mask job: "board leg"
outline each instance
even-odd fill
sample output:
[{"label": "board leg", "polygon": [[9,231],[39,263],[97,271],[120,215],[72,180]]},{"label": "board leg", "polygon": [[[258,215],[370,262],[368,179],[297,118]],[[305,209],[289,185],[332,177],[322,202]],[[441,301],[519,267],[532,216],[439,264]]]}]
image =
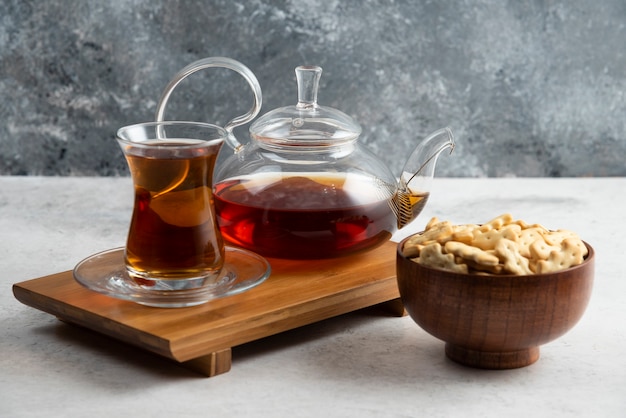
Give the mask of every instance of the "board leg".
[{"label": "board leg", "polygon": [[[199,373],[207,377],[211,377],[228,372],[231,368],[232,356],[232,351],[230,347],[226,349],[211,353],[201,357],[184,362],[177,363],[187,369]],[[72,326],[83,328],[83,326],[65,318],[57,316],[58,320]]]},{"label": "board leg", "polygon": [[227,348],[188,361],[182,362],[181,365],[189,369],[202,374],[208,377],[212,377],[230,371],[232,360],[232,352],[231,348]]},{"label": "board leg", "polygon": [[400,317],[406,316],[408,314],[405,309],[401,299],[397,298],[381,303],[380,305],[383,309],[387,311],[391,314]]}]

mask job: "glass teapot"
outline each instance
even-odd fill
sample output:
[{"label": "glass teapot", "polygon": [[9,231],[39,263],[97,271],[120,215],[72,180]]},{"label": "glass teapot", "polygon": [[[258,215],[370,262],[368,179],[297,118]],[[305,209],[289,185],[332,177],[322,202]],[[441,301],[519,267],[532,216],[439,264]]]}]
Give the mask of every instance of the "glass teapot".
[{"label": "glass teapot", "polygon": [[254,97],[253,107],[245,114],[234,119],[225,126],[228,133],[227,142],[235,152],[215,169],[213,190],[215,210],[222,235],[228,242],[268,257],[299,259],[311,259],[335,257],[371,249],[389,240],[393,232],[414,220],[426,204],[437,158],[444,149],[453,150],[455,145],[452,132],[447,128],[436,131],[420,142],[407,160],[398,180],[381,160],[358,141],[362,129],[350,116],[336,109],[320,106],[316,100],[322,69],[316,66],[302,66],[295,68],[299,98],[295,105],[272,110],[250,125],[250,142],[244,145],[238,142],[232,132],[235,127],[249,122],[259,113],[262,101],[260,86],[254,74],[242,64],[229,58],[213,57],[194,62],[180,71],[167,86],[157,107],[156,120],[163,120],[166,103],[175,87],[185,78],[196,71],[212,67],[225,67],[240,73],[251,87]]}]

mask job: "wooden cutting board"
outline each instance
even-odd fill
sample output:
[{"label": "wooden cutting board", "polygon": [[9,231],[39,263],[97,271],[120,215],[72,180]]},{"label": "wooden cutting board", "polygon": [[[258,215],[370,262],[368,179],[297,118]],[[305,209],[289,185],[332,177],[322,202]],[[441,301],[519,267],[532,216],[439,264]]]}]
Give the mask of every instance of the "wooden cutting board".
[{"label": "wooden cutting board", "polygon": [[325,260],[303,261],[269,259],[272,269],[270,277],[262,284],[245,292],[215,300],[194,307],[169,309],[149,307],[105,296],[85,288],[75,281],[72,270],[14,284],[13,293],[20,302],[53,315],[64,321],[82,326],[171,359],[208,376],[212,376],[229,371],[231,367],[231,348],[252,341],[359,309],[387,302],[396,315],[404,314],[398,291],[395,273],[395,243],[389,242],[373,250],[353,256]]}]

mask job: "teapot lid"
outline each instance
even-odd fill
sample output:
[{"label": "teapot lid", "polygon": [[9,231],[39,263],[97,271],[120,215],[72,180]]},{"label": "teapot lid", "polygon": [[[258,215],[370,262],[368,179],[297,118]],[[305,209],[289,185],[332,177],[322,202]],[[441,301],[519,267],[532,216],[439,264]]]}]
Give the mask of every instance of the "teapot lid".
[{"label": "teapot lid", "polygon": [[322,68],[317,66],[300,66],[295,69],[298,87],[298,103],[294,106],[288,106],[272,110],[261,117],[250,126],[250,133],[252,138],[263,143],[281,146],[286,145],[309,146],[311,147],[337,145],[355,141],[361,133],[361,126],[346,114],[334,108],[320,106],[317,102],[317,95]]}]

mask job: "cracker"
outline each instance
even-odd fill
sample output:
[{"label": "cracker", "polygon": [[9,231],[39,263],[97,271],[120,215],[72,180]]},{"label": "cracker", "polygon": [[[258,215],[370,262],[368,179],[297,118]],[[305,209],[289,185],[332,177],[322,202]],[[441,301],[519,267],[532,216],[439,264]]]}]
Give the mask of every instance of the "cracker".
[{"label": "cracker", "polygon": [[549,231],[544,234],[544,238],[548,244],[553,245],[560,245],[563,240],[567,238],[578,238],[577,234],[569,230],[563,229],[553,231]]},{"label": "cracker", "polygon": [[504,270],[511,274],[522,275],[532,274],[533,273],[530,269],[529,264],[529,260],[521,255],[519,252],[519,244],[513,241],[506,239],[500,239],[496,246],[495,251],[501,261],[503,262]]},{"label": "cracker", "polygon": [[543,238],[535,241],[529,246],[530,258],[537,260],[547,260],[551,252],[556,251],[560,251],[561,249],[560,245],[556,246],[548,244]]},{"label": "cracker", "polygon": [[465,260],[470,260],[479,265],[492,266],[499,264],[500,258],[481,249],[461,242],[453,241],[448,241],[444,247],[446,252],[452,254]]},{"label": "cracker", "polygon": [[479,264],[471,260],[465,260],[465,264],[466,263],[470,272],[477,274],[479,273],[484,274],[493,274],[495,275],[504,273],[504,268],[503,264],[497,264],[492,266]]},{"label": "cracker", "polygon": [[446,221],[435,224],[421,233],[413,236],[407,240],[406,244],[410,246],[421,245],[427,245],[436,242],[444,243],[451,238],[454,231],[452,224]]},{"label": "cracker", "polygon": [[470,244],[474,238],[474,231],[477,226],[475,225],[458,225],[460,226],[453,227],[454,231],[451,237],[451,240],[461,242],[466,244]]},{"label": "cracker", "polygon": [[403,247],[402,249],[402,253],[404,257],[410,258],[414,258],[419,256],[422,245],[408,245],[408,241]]},{"label": "cracker", "polygon": [[543,231],[543,232],[547,232],[549,230],[540,224],[534,223],[536,224],[529,224],[523,220],[517,220],[511,223],[519,225],[523,229],[521,230],[533,228],[537,228]]},{"label": "cracker", "polygon": [[428,267],[441,269],[465,274],[468,273],[467,264],[456,264],[454,255],[444,253],[441,244],[437,243],[432,243],[424,247],[420,253],[420,257],[414,260],[419,263]]},{"label": "cracker", "polygon": [[538,261],[536,267],[536,273],[548,273],[563,270],[576,265],[581,264],[584,258],[580,240],[573,238],[566,238],[561,245],[561,251],[552,251],[547,259]]},{"label": "cracker", "polygon": [[530,246],[536,241],[540,241],[545,243],[543,236],[545,231],[540,228],[536,227],[529,227],[520,231],[518,237],[519,250],[521,255],[527,258],[531,258]]},{"label": "cracker", "polygon": [[502,227],[511,223],[513,219],[512,214],[506,213],[494,218],[478,228],[482,231],[487,231],[493,229],[497,230],[502,228]]},{"label": "cracker", "polygon": [[472,241],[472,245],[484,250],[493,250],[501,239],[506,239],[514,242],[518,241],[518,234],[521,229],[518,225],[511,225],[500,229],[489,229],[485,231],[478,229],[474,231],[474,238]]},{"label": "cracker", "polygon": [[428,223],[426,225],[425,230],[428,230],[432,228],[432,227],[440,222],[438,218],[436,217],[432,217]]},{"label": "cracker", "polygon": [[[581,239],[580,239],[577,235],[570,238],[566,238],[561,244],[562,249],[566,251],[568,250],[564,248],[564,245],[566,245],[572,249],[573,250],[574,249],[570,247],[578,247],[584,259],[588,254],[588,249],[587,247]],[[582,259],[579,261],[582,262]]]}]

